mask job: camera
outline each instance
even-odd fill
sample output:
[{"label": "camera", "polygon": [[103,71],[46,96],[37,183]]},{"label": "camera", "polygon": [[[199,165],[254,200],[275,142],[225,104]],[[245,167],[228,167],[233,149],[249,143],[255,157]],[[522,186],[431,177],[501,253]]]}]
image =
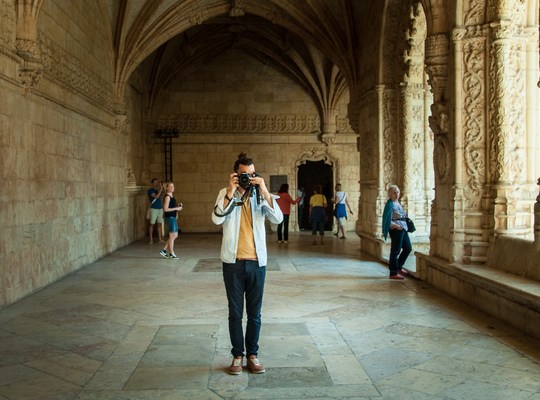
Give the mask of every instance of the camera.
[{"label": "camera", "polygon": [[250,178],[260,176],[256,173],[250,174],[246,173],[242,173],[238,175],[238,179],[239,185],[245,189],[249,188],[250,186],[257,187],[259,186],[254,184],[250,183]]}]

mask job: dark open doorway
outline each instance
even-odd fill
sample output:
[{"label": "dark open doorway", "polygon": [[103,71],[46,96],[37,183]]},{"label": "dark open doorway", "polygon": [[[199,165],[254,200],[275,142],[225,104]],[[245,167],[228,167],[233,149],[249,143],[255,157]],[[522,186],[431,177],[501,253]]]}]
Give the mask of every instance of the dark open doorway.
[{"label": "dark open doorway", "polygon": [[333,197],[333,173],[332,166],[327,164],[323,160],[319,161],[307,161],[303,164],[298,166],[298,188],[304,187],[305,191],[305,196],[304,207],[298,211],[303,214],[298,216],[299,225],[300,229],[311,230],[311,225],[309,221],[309,201],[312,194],[313,196],[313,189],[315,185],[321,185],[323,189],[323,193],[327,199],[328,205],[326,209],[328,220],[325,226],[325,230],[332,230],[333,219],[332,212],[332,205],[331,200]]}]

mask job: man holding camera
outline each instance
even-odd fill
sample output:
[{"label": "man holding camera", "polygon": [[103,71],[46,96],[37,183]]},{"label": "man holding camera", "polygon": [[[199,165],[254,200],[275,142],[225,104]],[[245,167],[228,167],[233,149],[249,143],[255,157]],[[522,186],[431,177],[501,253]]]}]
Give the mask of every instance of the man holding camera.
[{"label": "man holding camera", "polygon": [[[212,219],[216,225],[223,225],[223,236],[221,254],[223,265],[223,274],[229,309],[229,331],[232,348],[233,361],[227,372],[235,376],[242,372],[244,352],[247,359],[247,368],[253,373],[264,373],[265,369],[258,359],[259,340],[261,325],[261,310],[266,271],[267,256],[265,222],[265,216],[273,223],[278,224],[283,220],[283,215],[275,200],[276,196],[270,194],[262,177],[257,174],[252,160],[242,152],[234,165],[234,173],[230,175],[228,186],[220,191],[217,197]],[[244,338],[242,323],[245,296],[247,319],[246,333]]]}]

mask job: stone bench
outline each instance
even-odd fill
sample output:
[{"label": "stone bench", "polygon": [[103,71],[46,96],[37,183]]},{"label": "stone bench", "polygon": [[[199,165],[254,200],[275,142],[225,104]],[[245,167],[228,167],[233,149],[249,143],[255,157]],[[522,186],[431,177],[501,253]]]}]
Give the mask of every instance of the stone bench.
[{"label": "stone bench", "polygon": [[485,265],[473,265],[451,264],[446,261],[425,254],[417,253],[416,274],[419,278],[454,297],[511,325],[532,336],[540,338],[540,250],[532,241],[502,236],[496,239],[489,252],[487,261]]}]

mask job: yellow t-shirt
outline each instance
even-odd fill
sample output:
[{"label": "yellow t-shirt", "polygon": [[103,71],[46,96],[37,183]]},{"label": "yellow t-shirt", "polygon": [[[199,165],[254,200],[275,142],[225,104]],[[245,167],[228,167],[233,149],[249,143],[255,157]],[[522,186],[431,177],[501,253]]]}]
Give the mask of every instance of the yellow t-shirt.
[{"label": "yellow t-shirt", "polygon": [[238,244],[237,253],[237,259],[251,259],[256,260],[257,256],[255,246],[251,208],[251,203],[248,198],[245,203],[241,206],[241,210],[240,227]]},{"label": "yellow t-shirt", "polygon": [[327,203],[326,198],[324,195],[320,194],[315,194],[311,196],[310,201],[310,206],[313,207],[322,206],[320,207],[325,207]]}]

